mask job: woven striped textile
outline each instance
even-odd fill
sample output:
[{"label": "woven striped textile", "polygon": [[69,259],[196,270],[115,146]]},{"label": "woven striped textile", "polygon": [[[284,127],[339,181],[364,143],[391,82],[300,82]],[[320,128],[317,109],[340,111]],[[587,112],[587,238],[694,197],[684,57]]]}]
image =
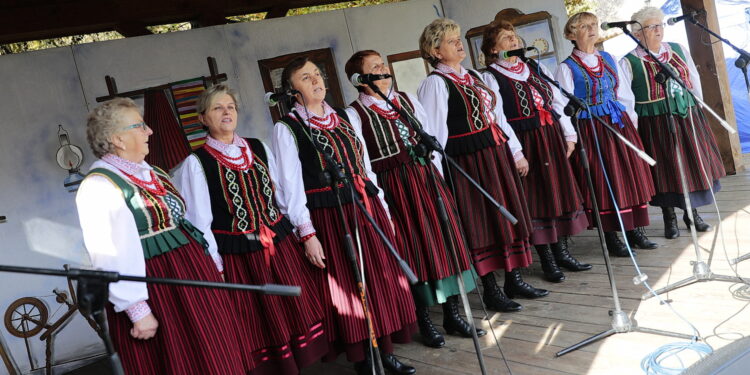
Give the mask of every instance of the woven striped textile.
[{"label": "woven striped textile", "polygon": [[197,100],[200,95],[205,89],[205,84],[203,78],[201,77],[176,82],[171,85],[171,90],[175,106],[177,110],[179,120],[183,130],[192,150],[199,148],[205,143],[207,133],[198,119],[197,104]]}]

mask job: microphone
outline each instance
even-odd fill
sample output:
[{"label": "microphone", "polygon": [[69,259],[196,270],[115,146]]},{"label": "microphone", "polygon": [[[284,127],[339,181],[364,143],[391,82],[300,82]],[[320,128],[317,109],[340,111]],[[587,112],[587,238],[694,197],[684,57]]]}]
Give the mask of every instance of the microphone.
[{"label": "microphone", "polygon": [[629,21],[608,22],[603,22],[601,25],[601,29],[606,31],[608,29],[617,27],[618,28],[624,28],[628,25],[630,25],[638,22],[630,20],[632,21]]},{"label": "microphone", "polygon": [[691,19],[695,17],[699,12],[694,10],[686,14],[681,15],[681,16],[669,18],[667,21],[667,25],[671,26],[685,19]]},{"label": "microphone", "polygon": [[363,74],[355,73],[350,77],[350,82],[355,86],[363,85],[367,85],[375,82],[376,81],[391,78],[393,77],[389,74]]},{"label": "microphone", "polygon": [[299,91],[294,89],[289,90],[285,91],[279,93],[267,92],[264,97],[264,103],[270,107],[277,105],[279,101],[287,97],[291,97],[299,93]]},{"label": "microphone", "polygon": [[506,59],[512,56],[519,57],[523,57],[525,56],[525,52],[533,50],[536,50],[536,47],[525,47],[527,48],[522,48],[506,51],[502,51],[498,53],[498,57],[502,59]]}]

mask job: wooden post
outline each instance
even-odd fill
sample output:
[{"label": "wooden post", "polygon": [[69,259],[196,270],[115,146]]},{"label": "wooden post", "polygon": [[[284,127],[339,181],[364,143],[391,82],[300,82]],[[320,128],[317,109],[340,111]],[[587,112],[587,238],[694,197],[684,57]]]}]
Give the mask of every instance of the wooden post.
[{"label": "wooden post", "polygon": [[[723,52],[723,46],[721,42],[705,45],[703,41],[710,36],[691,23],[685,22],[690,51],[700,75],[704,102],[736,129],[737,125],[731,97],[731,91],[728,80],[727,69]],[[707,114],[708,121],[715,136],[724,164],[727,174],[734,174],[744,169],[742,162],[741,147],[738,134],[729,134],[711,115]],[[681,0],[683,14],[695,10],[706,9],[706,26],[720,35],[716,8],[714,0]],[[711,42],[716,42],[715,38],[711,37]]]},{"label": "wooden post", "polygon": [[105,81],[107,88],[109,96],[113,97],[117,95],[118,91],[115,79],[112,77],[108,75],[105,76]]}]

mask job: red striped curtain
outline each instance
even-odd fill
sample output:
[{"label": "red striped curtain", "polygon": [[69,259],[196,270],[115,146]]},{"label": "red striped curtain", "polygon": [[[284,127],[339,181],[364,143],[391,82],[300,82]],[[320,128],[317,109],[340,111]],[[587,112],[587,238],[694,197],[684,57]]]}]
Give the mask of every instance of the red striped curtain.
[{"label": "red striped curtain", "polygon": [[150,151],[145,160],[150,164],[157,166],[167,171],[171,169],[187,157],[191,151],[188,142],[176,115],[174,107],[168,98],[168,94],[167,90],[147,90],[144,96],[144,121],[152,128],[153,132],[149,142],[149,147]]}]

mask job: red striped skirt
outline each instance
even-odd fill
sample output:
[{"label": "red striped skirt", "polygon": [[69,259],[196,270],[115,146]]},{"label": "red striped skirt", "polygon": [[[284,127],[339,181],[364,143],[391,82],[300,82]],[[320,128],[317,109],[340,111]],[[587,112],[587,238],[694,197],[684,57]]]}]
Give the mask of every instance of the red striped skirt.
[{"label": "red striped skirt", "polygon": [[[350,263],[343,246],[344,232],[337,207],[311,209],[310,214],[325,255],[326,272],[327,282],[324,288],[325,318],[324,322],[331,348],[325,360],[334,360],[342,352],[346,352],[348,360],[354,362],[364,360],[369,338],[363,311]],[[344,204],[343,209],[354,238],[356,251],[355,221],[358,226],[358,232],[364,258],[365,282],[367,286],[368,305],[375,334],[381,343],[381,348],[386,352],[392,352],[392,342],[402,343],[411,342],[411,336],[416,330],[415,309],[408,282],[396,262],[362,212],[358,208],[355,216],[355,204]],[[375,196],[371,201],[372,215],[391,241],[394,242],[390,222],[379,199]]]},{"label": "red striped skirt", "polygon": [[270,267],[266,265],[263,251],[240,254],[223,254],[226,282],[245,284],[268,284],[297,285],[301,287],[303,293],[298,297],[286,297],[237,291],[231,291],[241,325],[238,330],[243,336],[251,337],[251,341],[255,346],[244,354],[251,357],[256,367],[252,374],[259,375],[298,374],[302,368],[310,365],[322,357],[328,351],[328,344],[323,327],[323,306],[320,300],[323,287],[323,273],[319,271],[302,256],[304,251],[295,240],[294,236],[290,235],[275,245],[276,254],[271,258]]},{"label": "red striped skirt", "polygon": [[588,227],[588,221],[583,209],[583,199],[579,188],[566,154],[567,146],[558,121],[551,125],[543,126],[533,130],[516,133],[523,148],[525,156],[529,164],[529,173],[521,181],[528,204],[532,222],[533,232],[531,238],[531,242],[536,245],[554,243],[558,242],[558,237],[578,234]]},{"label": "red striped skirt", "polygon": [[[253,366],[244,360],[243,351],[252,346],[247,337],[238,334],[237,327],[240,322],[236,319],[235,310],[229,291],[214,289],[153,284],[148,284],[148,303],[159,325],[155,336],[148,340],[134,339],[130,334],[132,324],[125,312],[115,313],[112,304],[107,304],[108,323],[114,347],[119,353],[126,374],[153,375],[173,374],[177,375],[188,374],[202,375],[209,374],[244,374]],[[211,258],[205,254],[203,247],[192,240],[189,244],[159,256],[146,260],[146,277],[153,277],[202,280],[221,282],[220,274]]]},{"label": "red striped skirt", "polygon": [[[707,190],[718,180],[726,174],[715,138],[701,110],[694,105],[691,109],[695,129],[695,133],[688,117],[672,116],[675,120],[677,138],[679,142],[689,192],[703,191]],[[639,133],[647,153],[658,162],[651,170],[654,183],[657,193],[672,193],[683,194],[673,137],[669,131],[667,114],[659,116],[639,117]],[[704,170],[708,178],[708,182],[704,176]]]},{"label": "red striped skirt", "polygon": [[[588,120],[580,120],[578,148],[581,144],[585,144],[596,199],[600,210],[604,232],[621,231],[618,216],[605,179],[605,169],[613,191],[626,230],[649,225],[648,209],[647,204],[655,193],[649,165],[623,143],[600,124],[594,122],[597,138],[600,145],[604,167],[600,164],[593,131]],[[593,204],[584,169],[577,149],[571,157],[571,163],[584,199],[584,206],[588,215],[589,223],[592,227],[596,225],[593,215]],[[626,127],[620,129],[616,123],[611,126],[618,130],[637,147],[643,149],[640,138],[628,115],[623,112],[622,117]],[[604,120],[611,124],[610,116],[602,116]]]},{"label": "red striped skirt", "polygon": [[[508,271],[521,267],[526,267],[532,263],[530,248],[531,223],[527,204],[509,147],[505,143],[501,145],[485,148],[470,154],[454,156],[454,160],[473,178],[499,203],[518,219],[518,223],[513,225],[465,178],[444,162],[444,173],[452,178],[456,200],[463,227],[466,233],[476,271],[481,276],[497,269],[504,269]],[[452,182],[448,180],[449,187]]]},{"label": "red striped skirt", "polygon": [[[471,268],[471,262],[468,256],[468,250],[460,224],[455,202],[439,172],[432,163],[424,166],[415,162],[411,162],[379,173],[377,177],[380,186],[384,191],[395,226],[395,234],[399,242],[398,247],[402,257],[406,260],[420,281],[434,281],[444,279]],[[437,196],[441,197],[446,206],[450,233],[443,233],[436,203]],[[458,268],[454,264],[453,257],[445,246],[446,241],[452,241],[458,257]],[[436,192],[430,177],[430,168],[436,176],[437,190]]]}]

